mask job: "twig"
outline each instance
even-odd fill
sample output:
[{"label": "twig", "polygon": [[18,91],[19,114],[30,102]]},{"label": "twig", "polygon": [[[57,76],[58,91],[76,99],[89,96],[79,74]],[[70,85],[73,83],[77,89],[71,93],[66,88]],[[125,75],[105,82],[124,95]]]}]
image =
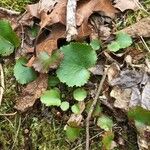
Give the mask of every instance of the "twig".
[{"label": "twig", "polygon": [[89,138],[90,140],[89,131],[89,122],[91,118],[93,112],[98,99],[102,89],[102,87],[107,75],[107,70],[105,71],[100,83],[96,94],[95,99],[94,99],[89,111],[88,115],[86,119],[86,150],[89,150]]},{"label": "twig", "polygon": [[0,11],[2,11],[10,15],[19,15],[21,13],[13,10],[11,10],[7,9],[2,7],[0,7]]},{"label": "twig", "polygon": [[141,40],[143,43],[143,44],[147,50],[149,53],[150,51],[150,49],[146,43],[143,37],[141,36],[140,35]]},{"label": "twig", "polygon": [[15,113],[9,113],[1,114],[0,112],[0,116],[12,116],[17,114],[17,112],[13,112]]},{"label": "twig", "polygon": [[[89,140],[92,140],[103,133],[105,131],[103,131],[99,133],[90,138]],[[87,142],[84,142],[80,144],[72,149],[73,150],[75,150],[79,147],[86,143]]]},{"label": "twig", "polygon": [[67,40],[67,41],[71,41],[73,37],[74,38],[77,34],[76,23],[76,10],[77,0],[68,0],[67,7],[67,14],[66,21],[67,21],[66,26],[67,38],[66,36]]},{"label": "twig", "polygon": [[1,62],[0,64],[0,79],[1,83],[0,90],[0,105],[1,105],[4,92],[5,87],[4,80],[4,74]]}]

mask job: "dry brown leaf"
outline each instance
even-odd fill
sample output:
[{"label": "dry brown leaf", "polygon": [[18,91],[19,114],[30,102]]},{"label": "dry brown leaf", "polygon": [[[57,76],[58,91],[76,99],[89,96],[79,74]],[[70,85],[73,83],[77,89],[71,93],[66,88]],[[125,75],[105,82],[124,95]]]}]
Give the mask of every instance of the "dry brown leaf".
[{"label": "dry brown leaf", "polygon": [[150,17],[148,17],[141,19],[141,20],[134,24],[126,28],[125,28],[122,30],[121,31],[126,33],[132,36],[133,37],[140,37],[138,36],[146,37],[150,37]]},{"label": "dry brown leaf", "polygon": [[78,114],[72,114],[67,122],[68,125],[72,127],[79,127],[81,124],[81,120],[82,122],[83,116],[81,114],[77,115]]},{"label": "dry brown leaf", "polygon": [[134,10],[136,10],[140,7],[138,6],[139,0],[115,0],[114,3],[116,4],[113,6],[121,10],[122,12],[129,9]]},{"label": "dry brown leaf", "polygon": [[41,22],[40,24],[41,28],[45,27],[47,25],[51,25],[57,23],[61,23],[65,25],[66,21],[66,10],[67,0],[62,0],[64,1],[59,0],[61,1],[58,1],[54,7],[52,12],[48,15],[46,15],[41,18]]},{"label": "dry brown leaf", "polygon": [[40,74],[40,76],[34,81],[30,83],[24,88],[23,89],[21,95],[18,97],[16,102],[15,109],[20,110],[18,111],[24,112],[29,108],[33,106],[35,102],[47,88],[48,79],[48,75],[46,74]]},{"label": "dry brown leaf", "polygon": [[129,88],[130,89],[122,89],[119,87],[115,86],[112,90],[110,94],[111,97],[115,98],[114,106],[121,109],[125,109],[126,111],[129,110],[129,105],[131,97],[131,91],[133,91]]},{"label": "dry brown leaf", "polygon": [[[37,44],[36,48],[36,52],[38,53],[42,51],[44,51],[48,53],[50,56],[52,52],[52,51],[58,49],[57,44],[58,39],[65,38],[66,33],[65,32],[65,26],[61,24],[54,24],[56,25],[52,26],[52,31],[48,37],[40,43],[38,44]],[[29,54],[30,53],[34,51],[34,47],[30,48],[28,50]]]},{"label": "dry brown leaf", "polygon": [[112,6],[112,4],[110,0],[83,0],[82,2],[81,0],[81,4],[80,2],[77,8],[77,25],[80,26],[85,20],[89,20],[88,19],[92,13],[97,12],[102,12],[107,16],[113,18],[114,18],[115,14],[116,12],[117,14],[117,10]]}]

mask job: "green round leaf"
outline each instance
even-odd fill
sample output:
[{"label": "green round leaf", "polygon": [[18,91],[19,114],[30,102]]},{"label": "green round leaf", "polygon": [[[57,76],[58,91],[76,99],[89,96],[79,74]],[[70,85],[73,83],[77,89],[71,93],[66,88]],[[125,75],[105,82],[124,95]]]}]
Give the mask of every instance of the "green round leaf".
[{"label": "green round leaf", "polygon": [[79,137],[80,133],[80,128],[75,128],[68,126],[67,126],[66,130],[66,134],[68,139],[73,142]]},{"label": "green round leaf", "polygon": [[113,121],[111,119],[104,115],[102,115],[102,116],[98,118],[97,123],[98,126],[106,131],[111,131],[113,126]]},{"label": "green round leaf", "polygon": [[120,32],[116,35],[117,39],[116,40],[120,47],[121,48],[125,48],[129,47],[132,43],[132,38],[127,34],[123,32]]},{"label": "green round leaf", "polygon": [[114,41],[112,43],[108,45],[108,49],[113,52],[117,52],[120,48],[120,46],[118,42]]},{"label": "green round leaf", "polygon": [[17,81],[21,84],[25,84],[31,82],[37,78],[37,73],[33,70],[35,69],[25,66],[27,63],[28,62],[26,58],[23,57],[17,60],[15,65],[14,68],[14,75]]},{"label": "green round leaf", "polygon": [[97,58],[96,52],[93,50],[91,46],[85,43],[70,43],[69,45],[65,46],[62,47],[61,50],[64,54],[64,58],[59,68],[56,73],[61,82],[65,83],[69,86],[71,87],[76,86],[81,86],[85,84],[88,80],[90,76],[90,71],[89,73],[88,68],[93,67],[91,66],[95,65]]},{"label": "green round leaf", "polygon": [[99,50],[101,46],[101,41],[99,39],[96,39],[92,40],[90,44],[94,50]]},{"label": "green round leaf", "polygon": [[68,110],[69,108],[69,103],[67,101],[63,101],[65,102],[62,102],[60,108],[64,111]]},{"label": "green round leaf", "polygon": [[87,93],[86,90],[82,89],[84,88],[79,88],[75,90],[74,89],[73,95],[74,99],[78,101],[82,101],[87,97]]},{"label": "green round leaf", "polygon": [[0,55],[5,56],[7,56],[11,54],[12,52],[13,54],[14,49],[14,45],[5,39],[1,36],[0,37]]},{"label": "green round leaf", "polygon": [[20,40],[17,35],[13,30],[9,22],[10,21],[4,20],[0,20],[0,35],[7,40],[12,43],[15,47],[15,48],[19,46],[20,44]]},{"label": "green round leaf", "polygon": [[50,89],[52,90],[48,90],[43,93],[40,99],[42,103],[46,105],[47,106],[60,106],[61,104],[60,95],[59,91],[55,89]]},{"label": "green round leaf", "polygon": [[80,114],[80,109],[78,105],[79,104],[74,104],[71,108],[72,112],[75,114]]}]

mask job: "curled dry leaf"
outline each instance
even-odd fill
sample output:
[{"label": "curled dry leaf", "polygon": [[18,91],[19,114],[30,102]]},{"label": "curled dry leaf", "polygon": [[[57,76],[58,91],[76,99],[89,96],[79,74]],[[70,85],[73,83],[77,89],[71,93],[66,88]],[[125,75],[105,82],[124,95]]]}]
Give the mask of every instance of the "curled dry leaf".
[{"label": "curled dry leaf", "polygon": [[16,109],[22,112],[24,112],[29,108],[33,106],[35,102],[47,88],[48,79],[48,75],[44,74],[40,74],[40,76],[34,81],[30,83],[24,88],[23,87],[21,95],[17,98],[17,99],[16,103],[15,108]]},{"label": "curled dry leaf", "polygon": [[129,9],[134,10],[136,10],[140,7],[138,6],[139,0],[115,0],[114,3],[116,4],[113,6],[121,10],[122,12]]},{"label": "curled dry leaf", "polygon": [[134,24],[129,26],[130,27],[125,28],[122,30],[121,31],[126,33],[133,37],[140,37],[138,36],[146,37],[150,37],[150,17],[148,17],[141,19],[141,20]]}]

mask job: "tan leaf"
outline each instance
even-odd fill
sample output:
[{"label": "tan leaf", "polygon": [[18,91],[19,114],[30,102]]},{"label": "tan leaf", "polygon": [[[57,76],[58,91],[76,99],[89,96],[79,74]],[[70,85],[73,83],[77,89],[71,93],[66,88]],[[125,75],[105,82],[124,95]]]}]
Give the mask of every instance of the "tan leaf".
[{"label": "tan leaf", "polygon": [[146,37],[150,37],[150,17],[148,17],[141,19],[141,20],[134,24],[128,27],[123,29],[123,30],[120,31],[125,32],[133,37],[140,37],[138,36]]},{"label": "tan leaf", "polygon": [[83,117],[80,113],[80,115],[75,114],[72,114],[69,119],[67,123],[69,126],[74,127],[79,127],[81,124],[81,120],[82,122]]},{"label": "tan leaf", "polygon": [[42,28],[46,26],[47,25],[51,25],[56,23],[60,23],[65,24],[66,22],[66,10],[67,0],[63,0],[63,1],[60,0],[55,6],[53,9],[53,11],[48,15],[43,16],[41,19],[41,24],[40,22],[41,28]]},{"label": "tan leaf", "polygon": [[40,76],[34,81],[30,83],[24,88],[23,87],[22,92],[21,94],[17,99],[15,107],[16,109],[22,112],[24,112],[29,108],[33,106],[35,102],[47,88],[48,79],[48,75],[46,74],[40,74]]},{"label": "tan leaf", "polygon": [[125,109],[127,111],[129,108],[129,104],[131,97],[131,91],[133,90],[129,89],[122,89],[119,87],[114,87],[111,92],[110,95],[111,97],[115,98],[114,106],[121,109]]},{"label": "tan leaf", "polygon": [[77,25],[80,26],[86,19],[87,21],[89,17],[92,13],[97,12],[102,12],[107,16],[112,18],[116,15],[114,14],[118,12],[117,11],[112,5],[111,1],[109,0],[83,0],[85,1],[81,1],[81,4],[80,2],[77,8]]},{"label": "tan leaf", "polygon": [[140,7],[138,6],[139,0],[115,0],[115,5],[113,6],[121,10],[122,12],[129,9],[134,10],[136,10]]}]

